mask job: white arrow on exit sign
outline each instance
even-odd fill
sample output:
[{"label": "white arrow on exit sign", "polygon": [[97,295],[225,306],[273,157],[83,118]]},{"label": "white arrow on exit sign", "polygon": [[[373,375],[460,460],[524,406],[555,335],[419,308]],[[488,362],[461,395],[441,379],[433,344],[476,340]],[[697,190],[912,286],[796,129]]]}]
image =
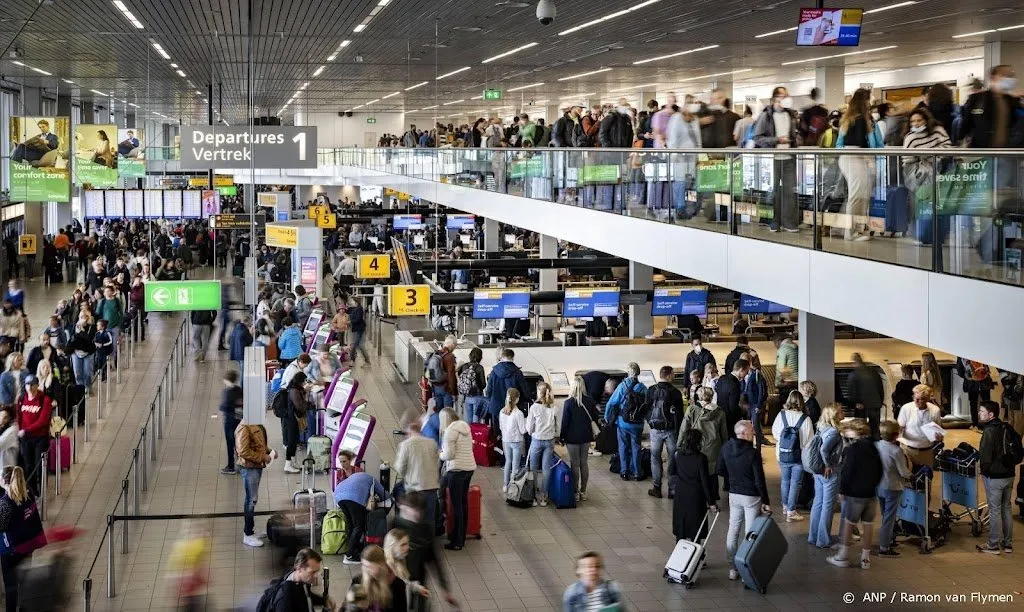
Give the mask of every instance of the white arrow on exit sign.
[{"label": "white arrow on exit sign", "polygon": [[158,288],[152,293],[152,298],[157,304],[161,306],[165,306],[169,302],[170,298],[170,293],[167,289],[163,288]]}]

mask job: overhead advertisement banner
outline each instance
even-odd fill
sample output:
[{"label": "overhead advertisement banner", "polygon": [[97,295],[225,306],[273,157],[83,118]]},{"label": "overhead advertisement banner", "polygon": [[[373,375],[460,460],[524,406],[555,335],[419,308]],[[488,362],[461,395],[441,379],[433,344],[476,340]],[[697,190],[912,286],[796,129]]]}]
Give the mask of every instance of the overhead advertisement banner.
[{"label": "overhead advertisement banner", "polygon": [[117,143],[118,171],[121,177],[128,178],[144,178],[146,173],[145,164],[145,144],[143,130],[135,128],[117,130]]},{"label": "overhead advertisement banner", "polygon": [[204,126],[185,126],[181,127],[180,161],[182,169],[193,170],[226,169],[282,169],[317,168],[317,132],[315,126],[255,126],[251,128],[243,126]]},{"label": "overhead advertisement banner", "polygon": [[95,189],[118,187],[118,163],[115,140],[118,131],[114,124],[78,124],[74,131],[74,151],[75,161],[74,166],[75,184],[79,186],[90,186]]},{"label": "overhead advertisement banner", "polygon": [[11,200],[70,202],[70,122],[68,117],[11,117],[10,122],[10,137],[13,145],[10,161],[10,196]]}]

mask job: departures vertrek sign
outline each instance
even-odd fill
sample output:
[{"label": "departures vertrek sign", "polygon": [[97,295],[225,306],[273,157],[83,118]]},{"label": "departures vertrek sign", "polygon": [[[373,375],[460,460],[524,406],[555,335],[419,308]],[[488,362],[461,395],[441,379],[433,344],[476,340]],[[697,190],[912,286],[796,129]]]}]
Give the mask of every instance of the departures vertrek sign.
[{"label": "departures vertrek sign", "polygon": [[202,126],[185,126],[181,127],[180,164],[182,169],[195,170],[224,169],[292,169],[317,167],[317,128],[313,126],[252,126],[251,131],[248,126]]}]

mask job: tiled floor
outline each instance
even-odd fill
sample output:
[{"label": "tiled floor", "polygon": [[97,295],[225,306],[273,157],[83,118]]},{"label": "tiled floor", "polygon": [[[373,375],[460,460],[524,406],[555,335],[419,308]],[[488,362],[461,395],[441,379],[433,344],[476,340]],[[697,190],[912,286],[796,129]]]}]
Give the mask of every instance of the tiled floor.
[{"label": "tiled floor", "polygon": [[[865,609],[883,606],[860,601],[868,593],[935,595],[938,599],[914,607],[938,609],[976,609],[980,603],[948,604],[946,595],[1011,594],[1015,602],[988,606],[1007,609],[1024,607],[1024,568],[1016,559],[976,554],[968,526],[956,527],[951,543],[925,557],[910,544],[899,559],[876,558],[870,571],[837,569],[824,563],[825,553],[806,545],[806,522],[781,526],[789,536],[790,550],[765,596],[743,590],[741,584],[727,581],[724,547],[727,517],[723,514],[709,544],[709,565],[696,589],[687,590],[662,580],[662,567],[674,543],[671,531],[671,501],[647,497],[648,483],[626,483],[607,471],[607,458],[591,458],[590,500],[572,511],[549,508],[517,509],[506,506],[500,493],[501,471],[496,468],[479,468],[472,481],[484,489],[483,538],[445,557],[462,610],[558,610],[564,588],[574,579],[574,557],[586,549],[603,553],[610,577],[621,583],[629,610],[748,609],[810,610]],[[208,610],[224,610],[256,595],[276,572],[270,548],[250,549],[241,544],[241,519],[131,523],[127,556],[114,550],[118,597],[105,598],[106,550],[102,549],[93,575],[93,610],[172,610],[178,603],[169,561],[171,547],[190,530],[209,529],[213,536]],[[223,431],[217,411],[221,374],[230,366],[224,353],[211,352],[205,365],[186,364],[182,390],[171,404],[167,431],[149,475],[149,491],[141,495],[142,514],[238,511],[242,506],[242,488],[238,478],[217,474],[224,461]],[[76,594],[68,610],[83,609],[80,583],[101,541],[105,515],[111,511],[143,418],[170,350],[177,319],[151,315],[153,332],[128,376],[124,376],[109,417],[96,429],[97,441],[84,448],[83,461],[64,482],[65,494],[51,504],[51,523],[75,523],[89,532],[75,547]],[[373,368],[359,370],[360,392],[379,419],[373,439],[385,461],[392,459],[397,438],[390,433],[399,414],[415,403],[413,386],[400,384],[390,365],[375,363]],[[278,463],[264,473],[258,509],[287,508],[299,478],[283,474]],[[336,557],[328,557],[333,594],[342,595],[352,571]],[[47,312],[61,293],[30,285],[29,308]],[[778,468],[773,457],[765,461],[774,505],[778,511]],[[267,421],[272,438],[279,447],[279,428],[273,418]],[[978,435],[964,432],[953,437],[975,441]],[[842,601],[847,592],[858,598],[851,606]],[[384,339],[384,355],[388,353],[389,338]]]}]

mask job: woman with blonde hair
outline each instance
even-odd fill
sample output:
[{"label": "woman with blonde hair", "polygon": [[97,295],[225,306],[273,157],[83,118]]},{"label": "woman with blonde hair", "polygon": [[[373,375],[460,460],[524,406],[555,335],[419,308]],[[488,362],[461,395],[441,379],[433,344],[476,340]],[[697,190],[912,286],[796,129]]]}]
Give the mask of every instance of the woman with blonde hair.
[{"label": "woman with blonde hair", "polygon": [[831,533],[835,505],[838,497],[838,477],[843,445],[838,429],[842,416],[841,406],[830,404],[823,408],[817,427],[817,435],[821,438],[820,455],[824,465],[823,474],[814,473],[815,492],[810,515],[809,524],[808,543],[822,549],[829,550],[833,543]]},{"label": "woman with blonde hair", "polygon": [[[803,477],[802,454],[809,446],[814,434],[813,426],[809,417],[805,414],[803,398],[799,391],[793,390],[789,394],[784,406],[775,419],[772,426],[772,435],[777,440],[776,451],[781,473],[781,496],[786,522],[802,521],[804,517],[797,513],[796,508],[799,497],[799,491]],[[787,434],[795,432],[795,437]]]},{"label": "woman with blonde hair", "polygon": [[369,545],[364,548],[361,555],[361,572],[352,578],[351,585],[346,596],[345,611],[350,612],[376,612],[391,609],[393,601],[391,586],[392,573],[388,566],[386,554],[381,548],[375,545]]},{"label": "woman with blonde hair", "polygon": [[582,376],[576,375],[570,391],[570,395],[563,403],[559,433],[559,437],[566,446],[571,470],[576,501],[583,501],[587,499],[586,493],[589,477],[588,456],[590,447],[595,435],[596,423],[591,415],[596,413],[596,403],[586,392],[586,385]]},{"label": "woman with blonde hair", "polygon": [[945,413],[945,399],[944,386],[942,376],[934,354],[930,351],[922,352],[921,363],[921,371],[920,382],[930,388],[931,392],[931,400]]},{"label": "woman with blonde hair", "polygon": [[499,428],[501,432],[505,461],[503,470],[503,492],[506,491],[513,475],[517,473],[522,465],[524,436],[527,432],[526,418],[522,411],[517,408],[521,393],[515,388],[509,388],[506,394],[505,405],[499,413]]},{"label": "woman with blonde hair", "polygon": [[[839,167],[847,183],[847,201],[846,214],[849,218],[849,223],[844,236],[845,240],[864,241],[872,239],[866,224],[874,181],[875,157],[868,155],[843,155],[839,157]],[[879,136],[880,129],[872,118],[870,101],[871,91],[862,88],[855,91],[848,104],[846,112],[842,116],[836,148],[877,148],[883,146],[883,137]]]},{"label": "woman with blonde hair", "polygon": [[25,367],[25,360],[21,352],[12,352],[7,357],[5,364],[5,370],[0,376],[0,405],[9,406],[18,404],[25,389],[25,379],[29,373]]},{"label": "woman with blonde hair", "polygon": [[440,417],[442,436],[442,444],[440,459],[445,462],[444,486],[451,498],[452,529],[449,535],[449,543],[443,547],[448,550],[461,550],[465,543],[469,518],[468,511],[470,482],[475,471],[476,463],[473,452],[473,442],[469,424],[461,419],[453,408],[444,408]]},{"label": "woman with blonde hair", "polygon": [[383,548],[388,567],[393,577],[390,586],[393,601],[392,608],[397,609],[415,608],[411,605],[417,598],[429,598],[429,590],[418,582],[411,580],[406,561],[410,548],[409,536],[404,530],[396,528],[391,530],[386,534],[383,544]]},{"label": "woman with blonde hair", "polygon": [[559,434],[559,416],[550,387],[547,383],[542,382],[537,385],[537,400],[530,406],[526,421],[526,428],[532,439],[529,451],[529,459],[530,469],[534,471],[537,484],[537,494],[533,505],[547,506],[547,484],[551,469],[555,463],[554,440]]},{"label": "woman with blonde hair", "polygon": [[0,501],[0,530],[9,545],[6,551],[0,554],[0,563],[4,585],[6,610],[15,612],[19,609],[18,600],[18,568],[25,560],[30,558],[33,551],[45,545],[46,541],[35,500],[28,488],[22,468],[17,466],[9,466],[4,468],[0,477],[0,487],[3,491]]}]

